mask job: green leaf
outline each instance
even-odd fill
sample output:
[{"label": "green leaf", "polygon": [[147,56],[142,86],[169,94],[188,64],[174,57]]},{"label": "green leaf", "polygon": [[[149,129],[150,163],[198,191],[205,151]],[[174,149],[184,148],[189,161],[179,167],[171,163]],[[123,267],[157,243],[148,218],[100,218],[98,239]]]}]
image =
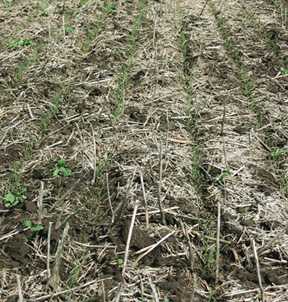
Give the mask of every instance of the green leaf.
[{"label": "green leaf", "polygon": [[5,196],[6,201],[11,202],[9,203],[13,203],[15,200],[15,196],[13,194],[9,193]]},{"label": "green leaf", "polygon": [[66,177],[70,175],[72,171],[71,170],[70,168],[65,168],[65,170],[63,176]]},{"label": "green leaf", "polygon": [[64,167],[66,163],[66,160],[65,159],[62,159],[58,160],[57,166],[60,167]]},{"label": "green leaf", "polygon": [[7,2],[9,3],[5,4],[5,8],[9,8],[13,7],[13,2]]},{"label": "green leaf", "polygon": [[24,223],[24,227],[29,227],[30,229],[32,225],[30,220],[25,220]]},{"label": "green leaf", "polygon": [[68,26],[68,27],[65,28],[65,30],[67,34],[71,34],[72,33],[74,29],[73,28]]},{"label": "green leaf", "polygon": [[59,170],[60,172],[60,168],[58,167],[56,167],[53,173],[53,176],[58,176]]},{"label": "green leaf", "polygon": [[37,225],[39,226],[31,227],[32,232],[33,231],[38,231],[43,229],[43,226],[41,225]]},{"label": "green leaf", "polygon": [[122,265],[123,263],[123,259],[119,258],[118,261],[117,261],[119,265]]}]

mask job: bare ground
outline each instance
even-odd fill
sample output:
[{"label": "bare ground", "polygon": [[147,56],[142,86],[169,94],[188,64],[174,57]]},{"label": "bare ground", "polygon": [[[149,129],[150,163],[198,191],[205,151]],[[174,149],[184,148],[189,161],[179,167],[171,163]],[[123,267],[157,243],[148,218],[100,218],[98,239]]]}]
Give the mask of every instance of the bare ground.
[{"label": "bare ground", "polygon": [[[288,301],[288,234],[287,219],[288,167],[287,163],[288,113],[287,89],[288,85],[288,6],[287,1],[160,1],[64,1],[3,1],[0,5],[0,62],[0,150],[0,222],[0,298],[4,301]],[[72,173],[64,177],[55,173],[59,159],[65,159],[64,169]],[[12,194],[19,203],[8,206],[7,194]],[[43,226],[38,231],[24,225],[24,220],[30,220],[33,226]]]}]

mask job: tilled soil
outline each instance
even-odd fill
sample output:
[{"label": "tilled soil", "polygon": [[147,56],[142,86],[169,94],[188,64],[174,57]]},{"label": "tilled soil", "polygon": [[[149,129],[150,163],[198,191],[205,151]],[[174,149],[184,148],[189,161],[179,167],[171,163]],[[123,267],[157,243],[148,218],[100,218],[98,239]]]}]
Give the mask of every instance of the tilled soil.
[{"label": "tilled soil", "polygon": [[[0,301],[287,301],[288,273],[288,214],[287,210],[288,176],[287,154],[288,124],[288,13],[288,1],[185,1],[161,0],[113,1],[3,1],[0,5],[0,62],[0,178],[0,248]],[[8,196],[14,195],[15,205],[9,205]],[[31,226],[23,225],[29,219]]]}]

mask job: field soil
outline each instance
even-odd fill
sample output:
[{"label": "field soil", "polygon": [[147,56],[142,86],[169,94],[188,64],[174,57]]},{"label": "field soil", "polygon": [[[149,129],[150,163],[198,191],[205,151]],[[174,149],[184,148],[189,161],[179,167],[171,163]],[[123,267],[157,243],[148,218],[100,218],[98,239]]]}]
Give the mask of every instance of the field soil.
[{"label": "field soil", "polygon": [[219,301],[288,301],[288,8],[288,1],[216,0],[122,0],[10,1],[3,0],[0,6],[0,301],[12,301],[156,301],[182,302]]}]

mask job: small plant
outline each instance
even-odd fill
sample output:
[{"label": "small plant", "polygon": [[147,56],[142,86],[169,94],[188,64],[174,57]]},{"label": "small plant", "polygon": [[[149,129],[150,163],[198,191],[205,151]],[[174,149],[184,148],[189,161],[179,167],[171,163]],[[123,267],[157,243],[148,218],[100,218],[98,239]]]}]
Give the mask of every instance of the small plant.
[{"label": "small plant", "polygon": [[285,154],[285,150],[283,149],[276,148],[269,154],[269,158],[274,161],[276,160],[280,160],[279,159],[284,152]]},{"label": "small plant", "polygon": [[117,11],[115,5],[111,4],[111,3],[109,0],[105,9],[105,12],[109,14],[112,13],[116,13]]},{"label": "small plant", "polygon": [[30,220],[25,220],[24,223],[24,227],[26,228],[28,227],[31,231],[35,232],[43,229],[43,226],[42,225],[32,226],[32,224]]},{"label": "small plant", "polygon": [[14,48],[18,46],[26,47],[31,46],[37,46],[37,43],[34,42],[30,39],[26,39],[22,40],[18,39],[15,39],[11,42],[7,42],[6,45],[8,47],[14,47]]},{"label": "small plant", "polygon": [[57,197],[59,200],[60,193],[64,185],[64,178],[70,175],[72,171],[71,170],[70,168],[64,166],[66,165],[66,159],[60,159],[57,163],[55,167],[55,169],[53,173],[53,176],[59,176],[59,188]]},{"label": "small plant", "polygon": [[65,28],[66,35],[67,33],[68,35],[72,33],[74,30],[73,28],[68,26],[68,27]]},{"label": "small plant", "polygon": [[46,197],[51,196],[52,193],[51,190],[47,189],[43,191],[43,196]]},{"label": "small plant", "polygon": [[221,173],[218,177],[218,180],[219,184],[223,185],[223,181],[225,177],[230,176],[230,173],[228,172],[223,172],[225,173]]},{"label": "small plant", "polygon": [[288,73],[288,68],[281,67],[280,70],[282,74],[283,75],[287,75]]},{"label": "small plant", "polygon": [[64,159],[60,159],[57,163],[55,167],[55,169],[53,173],[53,177],[54,176],[66,177],[70,175],[72,171],[71,170],[70,168],[65,167],[66,163],[66,160]]},{"label": "small plant", "polygon": [[118,265],[122,265],[123,263],[123,259],[119,258],[117,261]]},{"label": "small plant", "polygon": [[13,7],[14,3],[12,1],[10,2],[9,2],[5,4],[5,8],[9,8]]},{"label": "small plant", "polygon": [[[25,228],[29,228],[32,232],[36,232],[42,230],[43,228],[43,226],[41,225],[32,226],[32,224],[30,220],[25,220],[24,222],[24,226]],[[27,244],[29,241],[29,240],[27,236],[25,236],[24,240]]]},{"label": "small plant", "polygon": [[13,207],[22,202],[27,198],[25,194],[24,193],[26,192],[26,188],[23,188],[19,190],[15,195],[11,193],[8,193],[5,197],[6,202],[5,205],[6,208],[10,208]]}]

